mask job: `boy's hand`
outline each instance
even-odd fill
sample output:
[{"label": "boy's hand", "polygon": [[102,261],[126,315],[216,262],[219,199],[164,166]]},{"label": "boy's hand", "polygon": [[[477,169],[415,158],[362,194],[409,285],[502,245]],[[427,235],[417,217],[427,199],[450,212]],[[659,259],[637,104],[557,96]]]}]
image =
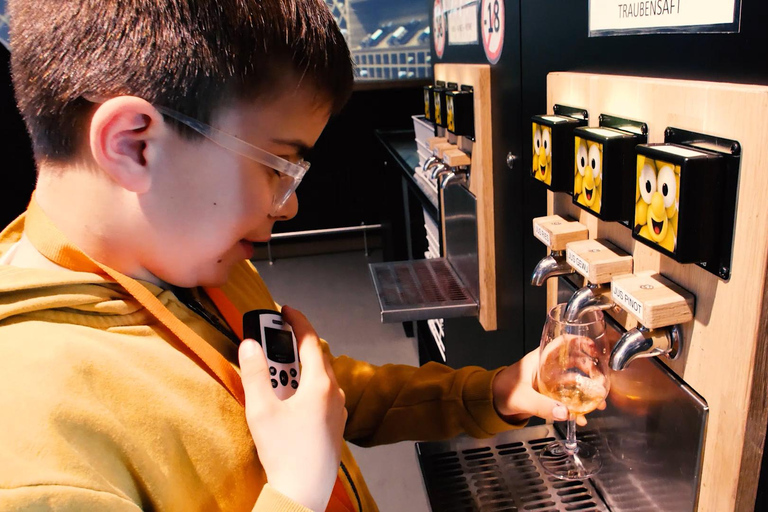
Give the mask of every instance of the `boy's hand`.
[{"label": "boy's hand", "polygon": [[[539,363],[539,348],[527,354],[523,359],[499,372],[494,379],[492,386],[495,408],[508,421],[512,422],[521,421],[532,416],[536,416],[549,420],[564,421],[568,419],[568,410],[564,405],[548,397],[541,394],[537,391],[536,377]],[[578,425],[586,425],[587,421],[583,415],[577,415],[576,420]],[[598,408],[605,409],[605,401]]]},{"label": "boy's hand", "polygon": [[295,394],[283,402],[277,398],[272,387],[266,359],[260,346],[254,340],[243,340],[239,352],[241,374],[245,393],[247,422],[270,485],[286,496],[313,510],[325,510],[337,476],[347,414],[344,393],[339,387],[329,361],[323,352],[317,335],[308,320],[299,311],[283,306],[283,318],[293,329],[297,339],[302,369],[300,384]]}]

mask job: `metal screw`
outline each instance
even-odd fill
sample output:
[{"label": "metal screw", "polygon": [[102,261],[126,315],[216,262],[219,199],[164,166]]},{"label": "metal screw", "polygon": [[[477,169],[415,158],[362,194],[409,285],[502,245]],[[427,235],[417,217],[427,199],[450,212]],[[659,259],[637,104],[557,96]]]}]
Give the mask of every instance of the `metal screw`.
[{"label": "metal screw", "polygon": [[506,160],[507,166],[512,170],[517,159],[515,155],[510,152],[507,155]]}]

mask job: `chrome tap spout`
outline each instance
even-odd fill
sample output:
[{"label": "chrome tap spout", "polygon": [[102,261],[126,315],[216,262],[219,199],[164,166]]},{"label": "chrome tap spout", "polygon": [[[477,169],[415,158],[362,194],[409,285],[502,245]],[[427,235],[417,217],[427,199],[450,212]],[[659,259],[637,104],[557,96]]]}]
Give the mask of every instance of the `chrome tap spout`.
[{"label": "chrome tap spout", "polygon": [[541,286],[551,277],[575,273],[572,267],[567,263],[565,251],[552,251],[551,254],[539,261],[532,274],[531,284],[535,286]]},{"label": "chrome tap spout", "polygon": [[607,310],[616,305],[610,296],[610,290],[608,286],[602,285],[598,285],[590,283],[585,287],[581,288],[572,295],[567,304],[564,314],[564,319],[569,322],[574,322],[578,320],[580,316],[588,312],[598,310]]},{"label": "chrome tap spout", "polygon": [[442,161],[435,155],[432,155],[424,162],[423,169],[426,173],[430,173],[433,171],[433,167]]},{"label": "chrome tap spout", "polygon": [[439,177],[445,174],[451,173],[452,169],[443,162],[441,161],[434,166],[431,175],[431,179],[439,179]]},{"label": "chrome tap spout", "polygon": [[682,341],[682,332],[680,324],[651,331],[643,326],[625,332],[613,348],[610,359],[611,370],[618,371],[625,369],[634,359],[654,356],[665,355],[671,359],[676,359],[679,354]]},{"label": "chrome tap spout", "polygon": [[450,168],[449,172],[445,174],[438,175],[438,180],[440,176],[444,176],[440,184],[440,188],[443,190],[450,184],[457,181],[465,184],[468,182],[469,174],[468,169],[461,167],[457,168]]}]

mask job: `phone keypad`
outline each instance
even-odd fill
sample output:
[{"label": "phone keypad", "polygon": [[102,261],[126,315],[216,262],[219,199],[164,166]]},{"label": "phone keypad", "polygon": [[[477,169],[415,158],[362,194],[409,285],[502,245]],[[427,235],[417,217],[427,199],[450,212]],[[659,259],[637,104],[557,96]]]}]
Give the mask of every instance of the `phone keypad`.
[{"label": "phone keypad", "polygon": [[284,386],[288,385],[289,379],[287,372],[283,371],[281,371],[279,375],[280,381],[280,383]]}]

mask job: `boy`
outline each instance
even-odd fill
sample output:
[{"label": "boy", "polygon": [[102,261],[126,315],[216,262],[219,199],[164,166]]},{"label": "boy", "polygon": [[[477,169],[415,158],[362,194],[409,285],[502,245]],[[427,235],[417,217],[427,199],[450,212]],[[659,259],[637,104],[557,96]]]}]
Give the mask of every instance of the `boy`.
[{"label": "boy", "polygon": [[376,367],[344,357],[334,358],[301,313],[285,306],[282,311],[298,337],[303,371],[298,393],[284,403],[274,397],[264,356],[252,340],[241,341],[241,314],[252,309],[279,309],[248,260],[252,242],[268,240],[274,223],[294,217],[298,206],[294,191],[309,166],[301,159],[349,95],[353,78],[348,48],[321,0],[221,0],[216,2],[133,0],[11,0],[13,77],[17,100],[32,137],[38,169],[38,185],[27,212],[0,234],[0,410],[0,510],[377,510],[343,438],[366,446],[408,439],[438,439],[464,432],[483,437],[512,427],[532,414],[564,420],[565,407],[533,391],[536,353],[509,368],[488,372],[475,367],[454,371],[440,365]]}]

